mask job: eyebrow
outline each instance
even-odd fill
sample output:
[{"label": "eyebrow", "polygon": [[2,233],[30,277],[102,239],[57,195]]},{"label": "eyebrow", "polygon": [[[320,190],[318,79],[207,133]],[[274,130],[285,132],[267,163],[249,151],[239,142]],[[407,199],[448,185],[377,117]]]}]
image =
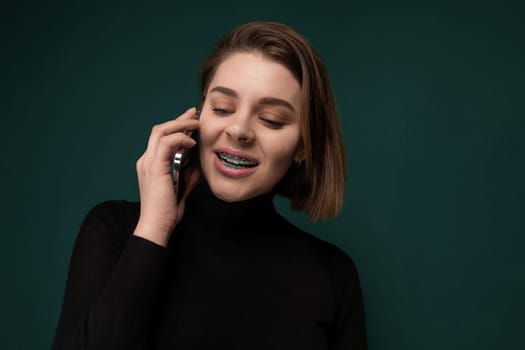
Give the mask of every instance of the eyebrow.
[{"label": "eyebrow", "polygon": [[[285,100],[273,97],[264,97],[259,100],[259,104],[266,105],[282,106],[287,108],[294,112],[296,111],[289,102]],[[211,92],[218,92],[234,98],[238,98],[239,96],[235,90],[222,86],[216,86],[209,91]]]}]

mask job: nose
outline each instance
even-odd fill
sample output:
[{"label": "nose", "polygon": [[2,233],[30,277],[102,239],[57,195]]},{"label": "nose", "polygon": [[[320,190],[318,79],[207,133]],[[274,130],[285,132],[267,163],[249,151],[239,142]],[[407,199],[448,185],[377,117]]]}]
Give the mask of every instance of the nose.
[{"label": "nose", "polygon": [[251,123],[250,116],[246,115],[238,115],[231,119],[231,123],[225,128],[225,132],[229,137],[235,141],[246,144],[251,142],[255,139],[255,134],[252,128]]}]

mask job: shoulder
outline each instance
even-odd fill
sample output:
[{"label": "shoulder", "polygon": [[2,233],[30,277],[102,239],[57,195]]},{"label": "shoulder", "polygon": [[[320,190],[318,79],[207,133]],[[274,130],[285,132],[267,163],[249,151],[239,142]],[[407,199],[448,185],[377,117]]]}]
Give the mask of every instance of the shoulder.
[{"label": "shoulder", "polygon": [[300,274],[309,278],[318,287],[329,292],[334,301],[334,305],[338,305],[336,309],[340,307],[345,300],[358,304],[361,297],[361,291],[359,274],[353,259],[343,248],[299,228],[288,222],[281,227],[287,227],[287,232],[286,236],[291,238],[286,240],[287,244],[286,252],[293,261],[295,265],[300,266]]},{"label": "shoulder", "polygon": [[350,255],[340,247],[330,242],[304,230],[296,226],[281,216],[281,226],[294,247],[323,265],[327,269],[335,273],[342,271],[349,273],[356,273],[356,270],[354,262]]},{"label": "shoulder", "polygon": [[84,221],[90,223],[96,223],[108,225],[123,224],[137,222],[140,210],[140,206],[138,202],[132,202],[124,200],[107,200],[99,203],[93,206],[88,212]]},{"label": "shoulder", "polygon": [[361,285],[359,273],[353,258],[344,249],[330,242],[317,237],[302,230],[303,241],[308,242],[308,256],[312,262],[305,265],[310,266],[319,273],[319,281],[321,285],[329,286],[336,309],[340,309],[344,303],[349,303],[354,307],[360,304],[361,296]]},{"label": "shoulder", "polygon": [[140,206],[138,202],[133,202],[122,200],[107,200],[99,203],[95,205],[87,212],[81,225],[77,239],[77,243],[84,243],[101,245],[101,244],[113,247],[122,247],[133,232],[137,222],[140,211]]}]

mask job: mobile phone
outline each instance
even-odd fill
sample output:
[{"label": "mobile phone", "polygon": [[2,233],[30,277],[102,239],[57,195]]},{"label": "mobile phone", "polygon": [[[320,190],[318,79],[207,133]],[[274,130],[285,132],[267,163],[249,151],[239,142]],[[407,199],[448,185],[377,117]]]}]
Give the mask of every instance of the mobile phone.
[{"label": "mobile phone", "polygon": [[[187,130],[183,132],[188,135],[197,142],[197,145],[189,149],[182,148],[175,153],[172,164],[172,171],[171,173],[175,190],[176,195],[179,200],[184,192],[185,186],[184,173],[184,169],[188,167],[191,163],[196,161],[196,157],[191,155],[197,151],[198,143],[198,130]],[[198,120],[200,116],[200,109],[198,109],[196,114],[194,118]]]}]

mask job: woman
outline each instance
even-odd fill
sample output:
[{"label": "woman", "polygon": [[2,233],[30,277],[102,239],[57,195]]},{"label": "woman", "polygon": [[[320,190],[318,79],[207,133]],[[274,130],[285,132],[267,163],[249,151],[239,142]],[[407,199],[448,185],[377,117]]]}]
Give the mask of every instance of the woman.
[{"label": "woman", "polygon": [[[240,26],[222,40],[203,64],[201,73],[202,101],[199,113],[192,107],[176,119],[153,127],[145,152],[137,162],[141,204],[122,201],[104,202],[90,211],[82,226],[73,252],[61,316],[52,349],[366,349],[363,308],[358,275],[351,259],[338,248],[294,227],[275,211],[272,200],[276,193],[289,197],[294,208],[306,211],[313,220],[328,219],[337,215],[342,205],[345,172],[344,155],[334,98],[325,68],[316,52],[301,35],[286,25],[267,22],[255,22]],[[174,154],[183,148],[193,150],[192,161],[181,180],[185,189],[178,200],[170,169]],[[198,132],[198,142],[189,135]]]}]

